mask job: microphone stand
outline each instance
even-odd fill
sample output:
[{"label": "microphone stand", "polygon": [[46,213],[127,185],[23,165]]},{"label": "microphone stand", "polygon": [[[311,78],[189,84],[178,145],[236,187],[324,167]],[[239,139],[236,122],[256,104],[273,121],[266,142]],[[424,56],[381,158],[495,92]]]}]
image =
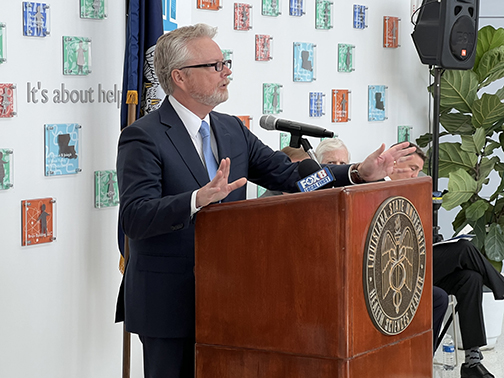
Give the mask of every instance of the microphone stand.
[{"label": "microphone stand", "polygon": [[441,193],[438,189],[438,177],[439,155],[439,134],[440,112],[440,94],[441,76],[443,68],[435,67],[434,70],[434,78],[435,76],[433,92],[434,101],[433,116],[433,130],[432,134],[433,138],[432,143],[431,168],[433,191],[433,242],[435,243],[442,240],[442,236],[439,234],[438,215],[438,211],[442,203]]},{"label": "microphone stand", "polygon": [[301,133],[295,133],[291,132],[291,137],[289,146],[293,148],[298,148],[302,146],[304,150],[309,156],[312,160],[314,160],[319,166],[321,170],[322,168],[318,161],[311,145],[307,139],[303,137]]}]

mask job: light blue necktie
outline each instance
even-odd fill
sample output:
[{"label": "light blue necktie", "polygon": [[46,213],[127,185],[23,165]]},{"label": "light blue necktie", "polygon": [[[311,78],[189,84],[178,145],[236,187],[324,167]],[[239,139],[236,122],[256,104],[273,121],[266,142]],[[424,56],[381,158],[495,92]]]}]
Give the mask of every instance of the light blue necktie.
[{"label": "light blue necktie", "polygon": [[199,131],[202,137],[203,143],[203,154],[206,166],[210,180],[214,178],[217,172],[218,166],[215,158],[212,151],[211,144],[210,132],[208,123],[203,120]]}]

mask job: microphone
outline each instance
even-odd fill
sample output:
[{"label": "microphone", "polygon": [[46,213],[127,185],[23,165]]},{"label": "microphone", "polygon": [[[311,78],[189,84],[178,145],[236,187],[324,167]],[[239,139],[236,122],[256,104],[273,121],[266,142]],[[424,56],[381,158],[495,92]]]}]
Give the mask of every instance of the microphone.
[{"label": "microphone", "polygon": [[308,192],[316,190],[320,188],[331,188],[334,180],[331,170],[327,167],[321,170],[319,164],[315,161],[310,159],[306,159],[298,163],[298,171],[301,177],[305,177],[298,181],[297,184],[301,192]]},{"label": "microphone", "polygon": [[332,138],[334,135],[334,133],[325,129],[321,127],[309,125],[294,121],[279,119],[271,115],[263,115],[259,121],[260,126],[264,129],[269,130],[275,130],[288,132],[297,135],[302,135],[315,137],[320,138]]}]

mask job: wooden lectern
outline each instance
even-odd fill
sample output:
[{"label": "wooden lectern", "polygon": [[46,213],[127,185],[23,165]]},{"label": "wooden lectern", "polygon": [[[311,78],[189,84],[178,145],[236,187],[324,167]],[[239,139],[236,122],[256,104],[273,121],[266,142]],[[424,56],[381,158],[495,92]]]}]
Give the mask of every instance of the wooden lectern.
[{"label": "wooden lectern", "polygon": [[[432,377],[432,204],[431,179],[423,178],[374,183],[209,206],[198,214],[196,229],[196,378],[293,378],[400,377],[409,378]],[[370,317],[365,300],[363,278],[364,251],[370,225],[377,210],[384,201],[393,196],[403,196],[411,202],[420,216],[425,236],[425,285],[416,312],[407,328],[397,335],[387,335],[377,330]]]}]

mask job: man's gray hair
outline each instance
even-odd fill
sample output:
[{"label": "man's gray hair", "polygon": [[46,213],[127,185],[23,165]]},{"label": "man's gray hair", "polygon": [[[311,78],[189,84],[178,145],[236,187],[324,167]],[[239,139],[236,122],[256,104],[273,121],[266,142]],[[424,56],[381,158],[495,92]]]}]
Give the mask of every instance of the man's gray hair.
[{"label": "man's gray hair", "polygon": [[317,147],[316,146],[315,154],[319,162],[323,160],[324,155],[328,152],[342,149],[346,150],[348,158],[347,164],[350,160],[350,154],[346,146],[341,139],[337,138],[329,138],[321,141]]},{"label": "man's gray hair", "polygon": [[193,25],[181,27],[162,35],[157,42],[154,55],[154,68],[160,84],[166,94],[169,95],[173,93],[174,89],[174,85],[171,76],[173,69],[179,69],[185,65],[192,57],[190,52],[187,46],[192,40],[203,37],[208,37],[213,39],[217,32],[217,28],[201,23]]}]

